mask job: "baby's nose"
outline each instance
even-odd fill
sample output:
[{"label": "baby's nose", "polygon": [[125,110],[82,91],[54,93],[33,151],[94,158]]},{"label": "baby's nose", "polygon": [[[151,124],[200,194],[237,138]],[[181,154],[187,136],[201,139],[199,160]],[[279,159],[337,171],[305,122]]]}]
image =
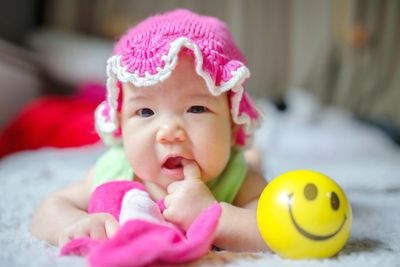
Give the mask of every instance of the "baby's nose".
[{"label": "baby's nose", "polygon": [[186,133],[182,128],[177,125],[165,125],[159,129],[157,133],[156,138],[159,143],[181,142],[186,140]]}]

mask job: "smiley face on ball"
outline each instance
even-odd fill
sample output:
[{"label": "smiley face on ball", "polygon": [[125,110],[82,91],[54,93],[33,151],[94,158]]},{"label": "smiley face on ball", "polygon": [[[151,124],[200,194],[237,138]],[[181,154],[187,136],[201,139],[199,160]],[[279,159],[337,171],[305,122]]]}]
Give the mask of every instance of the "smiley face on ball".
[{"label": "smiley face on ball", "polygon": [[283,257],[292,258],[321,258],[333,256],[343,247],[349,236],[352,219],[351,208],[343,191],[335,182],[328,177],[318,172],[301,170],[286,173],[275,179],[266,187],[261,196],[258,204],[257,217],[260,231],[268,246]]},{"label": "smiley face on ball", "polygon": [[[303,192],[297,192],[296,197],[294,192],[288,194],[288,209],[291,221],[298,232],[306,238],[316,241],[321,241],[330,239],[336,236],[341,231],[345,224],[347,219],[347,211],[340,212],[340,200],[338,194],[330,187],[326,188],[326,183],[319,185],[310,182],[305,185]],[[313,212],[313,210],[323,213],[316,217],[317,212]]]}]

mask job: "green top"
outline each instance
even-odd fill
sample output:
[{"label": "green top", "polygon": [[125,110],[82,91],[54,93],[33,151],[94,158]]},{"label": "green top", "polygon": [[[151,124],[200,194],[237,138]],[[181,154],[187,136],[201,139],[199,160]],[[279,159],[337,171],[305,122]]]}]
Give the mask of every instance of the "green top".
[{"label": "green top", "polygon": [[[246,176],[248,169],[242,150],[238,149],[232,149],[230,158],[228,163],[221,175],[209,182],[207,184],[217,201],[231,203],[233,202]],[[116,146],[112,147],[100,157],[96,163],[93,184],[93,189],[100,185],[107,182],[119,180],[133,180],[134,176],[134,172],[127,160],[122,146]]]}]

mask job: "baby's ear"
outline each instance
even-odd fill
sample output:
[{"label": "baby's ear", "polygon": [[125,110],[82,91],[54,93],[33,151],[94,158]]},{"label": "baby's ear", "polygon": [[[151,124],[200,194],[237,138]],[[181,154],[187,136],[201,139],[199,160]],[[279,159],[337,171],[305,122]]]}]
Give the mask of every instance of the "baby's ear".
[{"label": "baby's ear", "polygon": [[122,114],[124,95],[124,88],[126,88],[127,84],[125,83],[118,82],[117,86],[118,90],[117,102],[116,117],[119,126],[120,125],[121,127],[122,118]]}]

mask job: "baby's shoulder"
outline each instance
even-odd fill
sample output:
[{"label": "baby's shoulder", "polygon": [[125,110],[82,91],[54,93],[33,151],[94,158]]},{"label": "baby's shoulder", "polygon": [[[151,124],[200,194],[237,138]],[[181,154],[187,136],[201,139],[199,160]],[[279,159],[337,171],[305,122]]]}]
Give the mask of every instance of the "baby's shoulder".
[{"label": "baby's shoulder", "polygon": [[249,169],[244,180],[235,200],[235,205],[240,206],[244,206],[248,203],[254,200],[259,198],[262,192],[267,184],[266,180],[260,172],[250,169]]},{"label": "baby's shoulder", "polygon": [[250,168],[247,173],[242,185],[242,188],[251,189],[258,189],[262,192],[264,188],[267,184],[267,180],[265,178],[262,174],[262,173],[256,170],[254,170]]}]

